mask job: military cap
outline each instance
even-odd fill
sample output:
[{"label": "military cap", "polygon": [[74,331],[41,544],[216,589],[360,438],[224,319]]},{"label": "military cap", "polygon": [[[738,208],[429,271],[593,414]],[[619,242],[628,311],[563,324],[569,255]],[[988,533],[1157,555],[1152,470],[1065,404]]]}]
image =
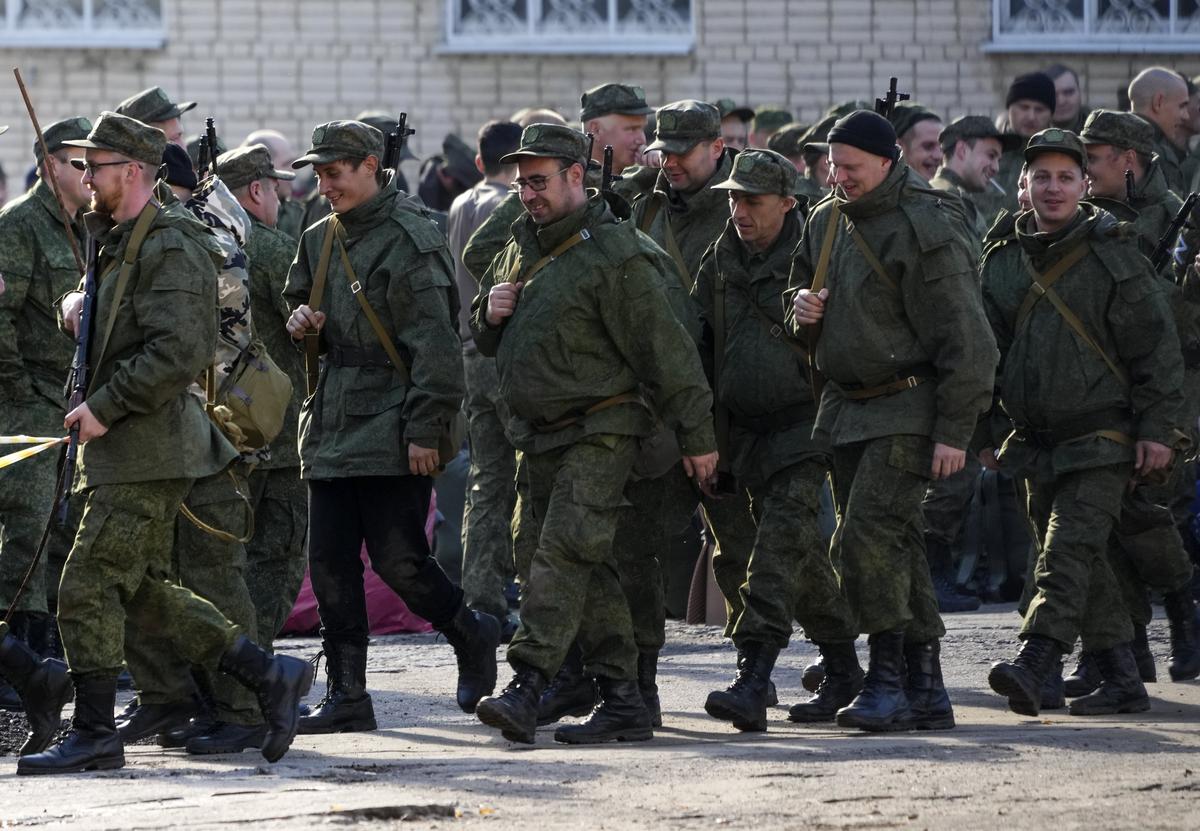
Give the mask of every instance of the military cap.
[{"label": "military cap", "polygon": [[825,155],[829,153],[828,135],[831,128],[841,116],[830,114],[824,117],[810,128],[800,139],[802,151],[806,153],[816,153]]},{"label": "military cap", "polygon": [[361,122],[340,120],[330,122],[317,126],[312,133],[312,147],[292,163],[293,169],[299,169],[312,164],[326,164],[343,159],[361,159],[371,155],[382,158],[384,135],[376,128]]},{"label": "military cap", "polygon": [[288,180],[295,179],[296,173],[275,169],[269,150],[263,143],[249,146],[236,148],[221,154],[217,160],[217,175],[231,190],[265,178]]},{"label": "military cap", "polygon": [[1154,153],[1154,127],[1148,122],[1134,113],[1099,109],[1092,112],[1088,117],[1079,137],[1084,144],[1098,144],[1109,145],[1123,149],[1132,149],[1141,154],[1148,156]]},{"label": "military cap", "polygon": [[767,143],[768,149],[788,157],[799,156],[803,151],[803,139],[810,129],[809,125],[793,122],[782,127],[770,136]]},{"label": "military cap", "polygon": [[445,171],[459,183],[469,187],[480,181],[484,177],[475,164],[476,151],[458,136],[453,134],[446,134],[442,145]]},{"label": "military cap", "polygon": [[[85,139],[64,140],[61,145],[112,151],[128,157],[133,160],[157,166],[161,164],[166,141],[163,131],[130,117],[105,110],[100,116]],[[84,161],[77,159],[72,162],[77,169],[84,169]]]},{"label": "military cap", "polygon": [[197,106],[196,102],[173,103],[162,87],[154,86],[124,100],[116,107],[116,112],[147,124],[166,121],[177,117]]},{"label": "military cap", "polygon": [[717,107],[709,103],[691,99],[685,99],[660,107],[656,112],[656,139],[644,149],[648,151],[660,150],[668,153],[679,154],[686,153],[701,141],[712,141],[720,136],[720,114]]},{"label": "military cap", "polygon": [[959,141],[983,138],[995,139],[1000,142],[1003,153],[1019,148],[1022,142],[1021,137],[1013,133],[1003,133],[995,127],[991,118],[978,115],[968,115],[959,117],[943,128],[938,137],[939,143],[944,150],[950,150]]},{"label": "military cap", "polygon": [[759,106],[755,111],[753,122],[753,130],[757,132],[773,132],[794,120],[793,116],[789,111],[772,106]]},{"label": "military cap", "polygon": [[920,104],[912,101],[901,101],[896,103],[890,120],[898,137],[902,137],[920,122],[928,120],[941,121],[941,117],[936,113]]},{"label": "military cap", "polygon": [[[398,118],[385,111],[379,110],[364,110],[355,116],[353,120],[367,124],[379,130],[386,137],[396,129]],[[413,160],[417,158],[410,148],[406,140],[401,152],[401,161]]]},{"label": "military cap", "polygon": [[729,98],[721,98],[715,102],[722,120],[731,117],[735,117],[744,122],[751,121],[755,115],[754,110],[746,106],[739,107],[733,99]]},{"label": "military cap", "polygon": [[713,189],[737,191],[753,194],[774,194],[788,197],[796,192],[798,173],[794,165],[785,157],[775,151],[749,148],[742,151],[735,157],[729,178],[712,186]]},{"label": "military cap", "polygon": [[841,118],[855,111],[864,109],[869,110],[873,109],[873,103],[862,99],[853,99],[833,105],[825,111],[824,116],[832,116],[836,118]]},{"label": "military cap", "polygon": [[500,158],[500,163],[506,165],[513,164],[524,158],[557,158],[586,166],[589,159],[589,140],[585,134],[572,128],[559,125],[539,123],[530,125],[523,129],[519,149]]},{"label": "military cap", "polygon": [[1083,143],[1077,135],[1071,131],[1055,127],[1051,127],[1037,133],[1029,139],[1024,152],[1025,162],[1031,162],[1039,155],[1049,152],[1056,152],[1065,154],[1077,160],[1083,170],[1087,170],[1087,158]]},{"label": "military cap", "polygon": [[[187,140],[185,149],[188,156],[191,160],[192,164],[198,166],[199,162],[199,151],[201,139],[205,136],[202,134],[193,136]],[[210,156],[215,155],[219,156],[222,152],[223,154],[228,148],[218,134],[216,142],[217,146],[214,152],[210,147]]]},{"label": "military cap", "polygon": [[647,104],[643,87],[613,83],[609,83],[591,88],[581,95],[580,121],[585,123],[589,120],[610,114],[619,114],[635,116],[649,114],[654,111]]},{"label": "military cap", "polygon": [[[48,152],[53,153],[65,146],[65,141],[86,139],[92,128],[90,120],[84,117],[73,117],[54,122],[43,129],[43,136]],[[42,161],[42,144],[35,139],[33,150],[38,163]]]}]

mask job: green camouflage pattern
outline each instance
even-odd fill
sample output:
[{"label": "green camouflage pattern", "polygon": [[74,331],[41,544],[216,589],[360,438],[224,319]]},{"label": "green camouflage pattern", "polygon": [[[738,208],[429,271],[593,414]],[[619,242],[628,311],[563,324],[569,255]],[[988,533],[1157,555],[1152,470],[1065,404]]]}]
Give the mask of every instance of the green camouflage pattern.
[{"label": "green camouflage pattern", "polygon": [[160,86],[154,86],[127,98],[118,105],[115,112],[147,124],[165,121],[178,117],[197,106],[195,102],[181,102],[176,104]]},{"label": "green camouflage pattern", "polygon": [[1110,145],[1119,149],[1133,149],[1138,153],[1148,157],[1154,153],[1154,131],[1149,122],[1131,112],[1119,112],[1110,110],[1096,109],[1089,114],[1079,137],[1084,144]]},{"label": "green camouflage pattern", "polygon": [[341,120],[321,124],[314,129],[311,140],[312,146],[305,154],[299,157],[291,164],[296,169],[311,165],[327,164],[342,159],[360,159],[369,156],[382,157],[384,149],[384,135],[376,128],[364,123],[356,121]]},{"label": "green camouflage pattern", "polygon": [[585,123],[589,120],[610,114],[637,115],[648,115],[655,111],[646,104],[645,92],[642,87],[615,83],[606,83],[587,90],[581,96],[580,121]]},{"label": "green camouflage pattern", "polygon": [[982,254],[982,244],[989,228],[988,224],[973,200],[974,192],[968,189],[960,176],[953,170],[943,165],[928,184],[933,188],[951,193],[958,197],[962,204],[971,252],[972,262],[978,262]]},{"label": "green camouflage pattern", "polygon": [[685,99],[662,106],[656,111],[655,124],[655,140],[645,148],[646,152],[660,150],[666,153],[679,154],[686,153],[700,141],[712,141],[720,136],[721,115],[717,107],[709,103],[692,99]]},{"label": "green camouflage pattern", "polygon": [[771,105],[761,105],[756,107],[752,125],[752,130],[756,132],[773,132],[792,122],[794,118],[790,111]]},{"label": "green camouflage pattern", "polygon": [[786,157],[772,150],[748,148],[742,151],[735,157],[729,178],[710,187],[717,190],[736,191],[751,194],[769,194],[787,196],[794,194],[798,175],[796,168]]},{"label": "green camouflage pattern", "polygon": [[1153,143],[1156,160],[1162,171],[1167,183],[1167,187],[1177,195],[1183,198],[1189,191],[1189,182],[1184,172],[1185,155],[1156,124],[1149,122],[1154,134],[1154,139]]},{"label": "green camouflage pattern", "polygon": [[297,198],[288,198],[281,200],[276,228],[294,240],[298,240],[304,230],[305,204]]},{"label": "green camouflage pattern", "polygon": [[[158,167],[161,163],[166,144],[164,132],[132,117],[107,111],[102,112],[86,138],[62,141],[63,145],[116,152],[133,160]],[[74,166],[81,168],[81,162]]]},{"label": "green camouflage pattern", "polygon": [[580,131],[566,126],[551,124],[531,124],[522,130],[519,149],[500,158],[503,164],[514,164],[523,158],[557,158],[571,162],[585,164],[589,157],[589,139]]},{"label": "green camouflage pattern", "polygon": [[236,148],[223,153],[217,158],[217,174],[231,191],[257,181],[265,179],[280,180],[293,180],[297,177],[294,172],[279,170],[274,167],[269,150],[263,143],[249,146]]},{"label": "green camouflage pattern", "polygon": [[907,100],[897,102],[890,119],[898,139],[902,137],[918,123],[926,120],[941,121],[941,117],[933,111],[916,101]]},{"label": "green camouflage pattern", "polygon": [[[93,125],[89,119],[77,116],[64,119],[51,123],[43,129],[42,137],[48,151],[52,154],[66,146],[65,142],[73,140],[85,139],[91,131]],[[40,165],[43,159],[42,142],[35,139],[33,146],[33,151],[36,162]]]},{"label": "green camouflage pattern", "polygon": [[270,468],[256,467],[249,476],[248,489],[254,513],[255,529],[253,537],[246,545],[245,583],[254,607],[259,645],[270,651],[272,641],[283,628],[297,598],[307,566],[308,495],[296,464],[289,467]]}]

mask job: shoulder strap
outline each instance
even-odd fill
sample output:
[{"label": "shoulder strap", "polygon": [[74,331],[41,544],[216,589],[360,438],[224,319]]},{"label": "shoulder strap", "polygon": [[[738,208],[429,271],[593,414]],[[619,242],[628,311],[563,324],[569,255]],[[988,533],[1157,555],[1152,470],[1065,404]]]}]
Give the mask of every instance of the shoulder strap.
[{"label": "shoulder strap", "polygon": [[[693,288],[693,280],[677,242],[668,216],[664,221],[664,248],[674,261],[678,269],[683,286],[690,294]],[[648,198],[649,204],[638,229],[647,234],[666,199],[664,195],[657,191],[652,191]]]},{"label": "shoulder strap", "polygon": [[[336,214],[331,214],[328,221],[316,270],[313,276],[313,282],[310,292],[308,304],[313,311],[317,311],[322,303],[336,230],[340,225]],[[307,394],[311,396],[315,391],[319,379],[320,363],[320,333],[314,329],[305,330],[303,338],[305,361]]]},{"label": "shoulder strap", "polygon": [[[516,274],[520,269],[519,263],[510,278],[509,282],[514,282],[522,281],[526,284],[530,283],[537,274],[545,267],[579,243],[592,238],[590,231],[584,228],[566,240],[549,253],[538,260],[525,272],[523,276]],[[517,276],[518,280],[510,279]]]},{"label": "shoulder strap", "polygon": [[1024,323],[1036,303],[1068,270],[1085,256],[1089,249],[1087,241],[1083,240],[1049,268],[1045,273],[1040,275],[1033,269],[1032,264],[1027,255],[1022,252],[1022,259],[1032,278],[1032,283],[1017,312],[1014,324],[1014,331]]},{"label": "shoulder strap", "polygon": [[343,268],[349,282],[351,292],[359,304],[376,336],[396,371],[400,374],[403,382],[407,384],[410,378],[410,372],[376,313],[365,296],[362,285],[358,279],[350,261],[342,237],[344,233],[339,223],[336,227],[336,239]]},{"label": "shoulder strap", "polygon": [[726,334],[726,282],[719,264],[716,260],[719,254],[719,246],[714,246],[713,318],[712,322],[714,351],[713,358],[713,378],[712,382],[715,434],[718,453],[718,468],[724,471],[730,470],[731,460],[728,450],[728,443],[730,428],[730,412],[719,400],[719,384],[723,369]]},{"label": "shoulder strap", "polygon": [[[821,291],[826,285],[833,244],[839,228],[840,210],[836,201],[832,205],[818,257],[818,261],[809,290],[815,294]],[[823,384],[823,379],[816,366],[816,348],[821,332],[821,322],[810,325],[806,336],[807,350],[807,360],[809,371],[809,379],[814,399],[820,401]]]},{"label": "shoulder strap", "polygon": [[894,290],[898,290],[898,285],[887,272],[857,227],[851,226],[849,230],[853,240],[868,263],[876,274]]}]

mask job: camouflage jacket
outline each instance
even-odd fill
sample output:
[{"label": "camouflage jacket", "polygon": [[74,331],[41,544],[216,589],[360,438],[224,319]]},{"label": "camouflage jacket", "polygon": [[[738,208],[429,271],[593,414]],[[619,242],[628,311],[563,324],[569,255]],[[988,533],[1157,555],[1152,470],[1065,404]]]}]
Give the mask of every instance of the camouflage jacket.
[{"label": "camouflage jacket", "polygon": [[974,193],[966,188],[961,178],[955,171],[943,166],[929,183],[931,187],[955,194],[961,200],[965,219],[965,228],[971,248],[972,260],[977,263],[981,257],[983,240],[988,230],[988,224],[972,198]]},{"label": "camouflage jacket", "polygon": [[1185,178],[1183,168],[1185,153],[1178,148],[1166,135],[1157,124],[1150,122],[1155,134],[1154,144],[1157,166],[1161,169],[1168,188],[1181,197],[1187,194],[1189,182]]},{"label": "camouflage jacket", "polygon": [[[818,415],[818,430],[829,434],[835,446],[891,435],[920,434],[955,448],[966,449],[979,416],[990,402],[997,353],[981,306],[976,269],[960,232],[962,217],[957,201],[930,187],[898,161],[882,184],[850,203],[835,195],[814,207],[794,256],[785,306],[790,324],[794,325],[791,301],[795,291],[811,285],[832,209],[837,205],[843,216],[839,219],[826,280],[829,296],[815,356],[818,367],[827,380]],[[932,379],[900,392],[862,400],[843,400],[841,388],[874,387],[911,374]],[[887,280],[875,272],[849,232],[850,226],[858,230],[884,268]]]},{"label": "camouflage jacket", "polygon": [[[984,305],[1002,357],[997,379],[999,405],[1011,421],[1031,429],[1072,431],[1078,424],[1081,435],[1102,428],[1124,432],[1134,437],[1174,446],[1182,397],[1183,366],[1166,290],[1168,283],[1155,276],[1128,229],[1109,214],[1083,202],[1077,218],[1066,228],[1054,233],[1037,233],[1033,211],[1017,216],[1015,235],[987,248],[982,269]],[[1133,385],[1128,390],[1099,355],[1089,347],[1044,296],[1033,305],[1024,323],[1016,327],[1016,316],[1031,287],[1028,265],[1042,274],[1080,243],[1086,243],[1089,251],[1056,282],[1053,289],[1079,319],[1089,335],[1128,375]],[[1078,441],[1059,441],[1049,459],[1056,473],[1133,460],[1133,447],[1095,436]],[[1033,461],[1037,448],[1014,437],[1004,445],[1004,464],[1019,468]],[[996,447],[1003,437],[992,432]]]},{"label": "camouflage jacket", "polygon": [[304,229],[305,206],[303,202],[295,198],[281,199],[276,228],[294,240],[298,240]]},{"label": "camouflage jacket", "polygon": [[[1002,210],[1013,214],[1019,211],[1017,197],[1020,172],[1024,164],[1023,144],[1019,149],[1009,150],[1001,155],[998,165],[998,171],[991,184],[983,191],[969,194],[968,198],[980,216],[983,224],[990,226],[998,217]],[[1004,189],[1003,193],[997,190],[997,186]]]},{"label": "camouflage jacket", "polygon": [[[336,253],[331,259],[321,310],[328,316],[320,336],[324,357],[317,391],[302,404],[299,420],[301,476],[316,479],[409,474],[408,443],[436,449],[439,437],[460,408],[464,389],[461,345],[455,326],[458,299],[453,280],[453,268],[444,239],[418,200],[398,191],[390,180],[377,195],[338,217],[345,230],[347,254],[363,292],[409,368],[409,383],[403,383],[395,369],[382,363],[385,357],[379,340],[350,289],[350,282]],[[304,231],[283,292],[290,310],[308,301],[324,235],[332,220],[328,218]]]},{"label": "camouflage jacket", "polygon": [[[663,423],[676,434],[684,454],[695,455],[715,450],[711,413],[712,399],[695,346],[673,308],[663,270],[668,267],[663,252],[630,224],[617,222],[603,197],[593,194],[585,208],[543,228],[525,216],[511,227],[513,239],[495,259],[483,279],[472,309],[472,328],[480,353],[496,356],[501,394],[514,413],[510,428],[515,446],[538,453],[569,444],[584,435],[599,433],[647,436],[656,431],[655,414],[646,400],[625,402],[585,416],[585,410],[608,398],[645,389]],[[514,280],[546,254],[586,227],[591,236],[558,256],[523,287],[515,313],[495,329],[486,323],[488,291],[497,283]],[[546,428],[568,419],[571,423],[559,429]]]}]

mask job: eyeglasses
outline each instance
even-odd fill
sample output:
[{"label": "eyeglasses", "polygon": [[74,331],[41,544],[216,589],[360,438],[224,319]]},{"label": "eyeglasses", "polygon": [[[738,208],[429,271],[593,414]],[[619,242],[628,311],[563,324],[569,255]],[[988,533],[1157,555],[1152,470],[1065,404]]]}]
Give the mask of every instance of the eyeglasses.
[{"label": "eyeglasses", "polygon": [[532,176],[524,179],[520,178],[514,180],[509,187],[510,192],[515,193],[519,193],[527,187],[536,192],[541,192],[546,190],[550,180],[562,174],[574,165],[574,163],[565,166],[549,176]]},{"label": "eyeglasses", "polygon": [[140,168],[140,163],[128,160],[122,160],[100,163],[87,163],[83,164],[82,169],[87,176],[94,178],[98,169],[103,167],[130,164],[138,164]]}]

